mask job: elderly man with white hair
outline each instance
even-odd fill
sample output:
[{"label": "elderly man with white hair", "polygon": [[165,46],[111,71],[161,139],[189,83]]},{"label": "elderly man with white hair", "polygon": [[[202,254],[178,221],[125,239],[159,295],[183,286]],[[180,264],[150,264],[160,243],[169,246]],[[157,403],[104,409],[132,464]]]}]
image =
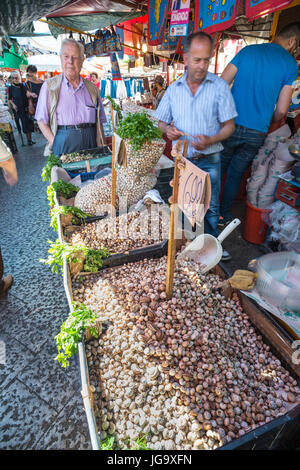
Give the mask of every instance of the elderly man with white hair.
[{"label": "elderly man with white hair", "polygon": [[63,73],[45,81],[41,89],[36,110],[35,117],[43,134],[48,141],[48,150],[44,151],[46,156],[50,150],[56,155],[59,155],[104,145],[104,134],[102,125],[106,120],[104,109],[98,88],[88,80],[81,78],[80,73],[84,59],[84,50],[82,44],[72,39],[67,39],[62,42],[60,55]]}]

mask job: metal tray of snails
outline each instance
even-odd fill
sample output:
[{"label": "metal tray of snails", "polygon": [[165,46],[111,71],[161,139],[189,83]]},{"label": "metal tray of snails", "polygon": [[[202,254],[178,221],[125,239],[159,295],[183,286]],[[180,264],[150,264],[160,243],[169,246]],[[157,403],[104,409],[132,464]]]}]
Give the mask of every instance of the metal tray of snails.
[{"label": "metal tray of snails", "polygon": [[[80,280],[71,278],[68,266],[65,284],[66,296],[99,312],[99,320],[103,325],[102,336],[84,341],[83,347],[88,370],[88,385],[90,405],[86,407],[87,414],[92,406],[93,420],[89,419],[90,436],[100,435],[101,440],[113,434],[118,448],[136,448],[138,438],[143,438],[148,449],[259,449],[288,447],[298,434],[300,410],[299,401],[299,387],[300,367],[295,357],[291,338],[252,301],[242,294],[235,294],[230,301],[219,291],[219,282],[228,276],[218,265],[212,273],[201,275],[192,262],[176,266],[173,298],[167,302],[165,294],[166,256],[159,259],[148,259],[108,269]],[[196,290],[191,289],[190,280],[196,285]],[[95,448],[100,448],[100,443],[94,444]]]},{"label": "metal tray of snails", "polygon": [[[151,217],[147,209],[143,211],[134,211],[120,215],[116,212],[116,217],[103,216],[84,219],[84,224],[80,226],[66,226],[63,230],[63,236],[64,240],[71,244],[78,245],[82,244],[92,249],[99,250],[104,246],[112,253],[108,258],[104,259],[102,269],[109,267],[119,266],[126,263],[133,263],[146,258],[159,258],[167,254],[168,244],[169,216],[165,219],[157,210],[156,214],[151,211]],[[153,233],[150,233],[151,229],[149,224],[151,220],[152,224]],[[143,229],[147,223],[146,229],[143,235]],[[132,232],[130,229],[131,224],[133,224]],[[181,241],[179,241],[177,246],[179,247]]]},{"label": "metal tray of snails", "polygon": [[166,297],[166,256],[159,259],[147,259],[102,271],[85,279],[80,284],[73,280],[74,299],[99,313],[99,319],[105,326],[101,337],[84,342],[91,387],[93,391],[94,414],[101,440],[113,434],[118,449],[136,449],[138,439],[144,439],[148,449],[165,450],[268,448],[276,441],[280,446],[279,430],[294,428],[294,435],[299,424],[300,408],[299,367],[292,359],[294,351],[290,342],[264,314],[259,308],[242,294],[233,293],[232,298],[226,298],[218,288],[224,274],[219,266],[214,272],[202,275],[197,264],[191,261],[176,261],[173,297],[168,301]]},{"label": "metal tray of snails", "polygon": [[71,153],[70,154],[62,155],[60,158],[63,168],[70,170],[75,169],[81,169],[86,168],[86,162],[89,161],[90,166],[93,167],[103,163],[107,164],[111,162],[112,157],[112,153],[109,147],[105,145],[105,147],[94,148]]}]

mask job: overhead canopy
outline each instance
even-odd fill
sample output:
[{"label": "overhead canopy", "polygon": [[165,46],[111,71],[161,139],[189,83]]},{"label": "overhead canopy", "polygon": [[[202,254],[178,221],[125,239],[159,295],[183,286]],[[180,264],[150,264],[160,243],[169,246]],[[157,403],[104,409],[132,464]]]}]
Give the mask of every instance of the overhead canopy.
[{"label": "overhead canopy", "polygon": [[[46,18],[60,25],[76,29],[84,32],[106,27],[112,24],[115,25],[140,16],[143,9],[143,4],[142,0],[111,0],[72,0],[66,5],[48,14]],[[61,29],[49,24],[49,28],[52,34],[57,37],[62,31]]]},{"label": "overhead canopy", "polygon": [[68,0],[1,0],[0,5],[0,34],[4,34],[13,35],[19,32],[33,32],[33,27],[32,22],[42,17],[57,8],[68,3]]},{"label": "overhead canopy", "polygon": [[25,65],[29,64],[25,56],[16,54],[13,52],[4,52],[3,57],[0,57],[0,68],[10,68],[15,69],[20,67],[20,65]]}]

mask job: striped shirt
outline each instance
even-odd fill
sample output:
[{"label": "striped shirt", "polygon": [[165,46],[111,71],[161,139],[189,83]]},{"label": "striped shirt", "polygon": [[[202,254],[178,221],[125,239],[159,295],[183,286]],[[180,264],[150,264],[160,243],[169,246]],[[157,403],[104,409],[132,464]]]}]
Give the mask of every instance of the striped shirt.
[{"label": "striped shirt", "polygon": [[[220,124],[237,117],[237,113],[232,95],[228,85],[224,80],[209,72],[208,72],[204,80],[193,95],[186,81],[187,77],[186,73],[179,79],[168,87],[157,109],[154,114],[155,118],[168,124],[173,123],[177,129],[192,136],[201,135],[212,136],[218,133],[220,129]],[[184,136],[180,139],[189,141],[187,157],[192,158],[201,152],[192,147],[191,142],[196,140],[195,138]],[[220,151],[224,148],[220,142],[208,147],[200,153],[205,154],[212,154]]]}]

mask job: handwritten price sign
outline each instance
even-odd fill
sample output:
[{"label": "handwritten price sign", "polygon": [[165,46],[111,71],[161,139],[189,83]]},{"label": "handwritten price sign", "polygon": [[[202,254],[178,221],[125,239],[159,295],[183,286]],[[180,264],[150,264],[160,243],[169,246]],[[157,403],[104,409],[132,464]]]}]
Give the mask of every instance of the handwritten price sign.
[{"label": "handwritten price sign", "polygon": [[203,219],[209,207],[211,195],[211,185],[210,178],[208,173],[200,169],[196,165],[185,159],[185,169],[180,170],[178,196],[178,206],[184,213],[193,226],[197,222],[201,222]]}]

